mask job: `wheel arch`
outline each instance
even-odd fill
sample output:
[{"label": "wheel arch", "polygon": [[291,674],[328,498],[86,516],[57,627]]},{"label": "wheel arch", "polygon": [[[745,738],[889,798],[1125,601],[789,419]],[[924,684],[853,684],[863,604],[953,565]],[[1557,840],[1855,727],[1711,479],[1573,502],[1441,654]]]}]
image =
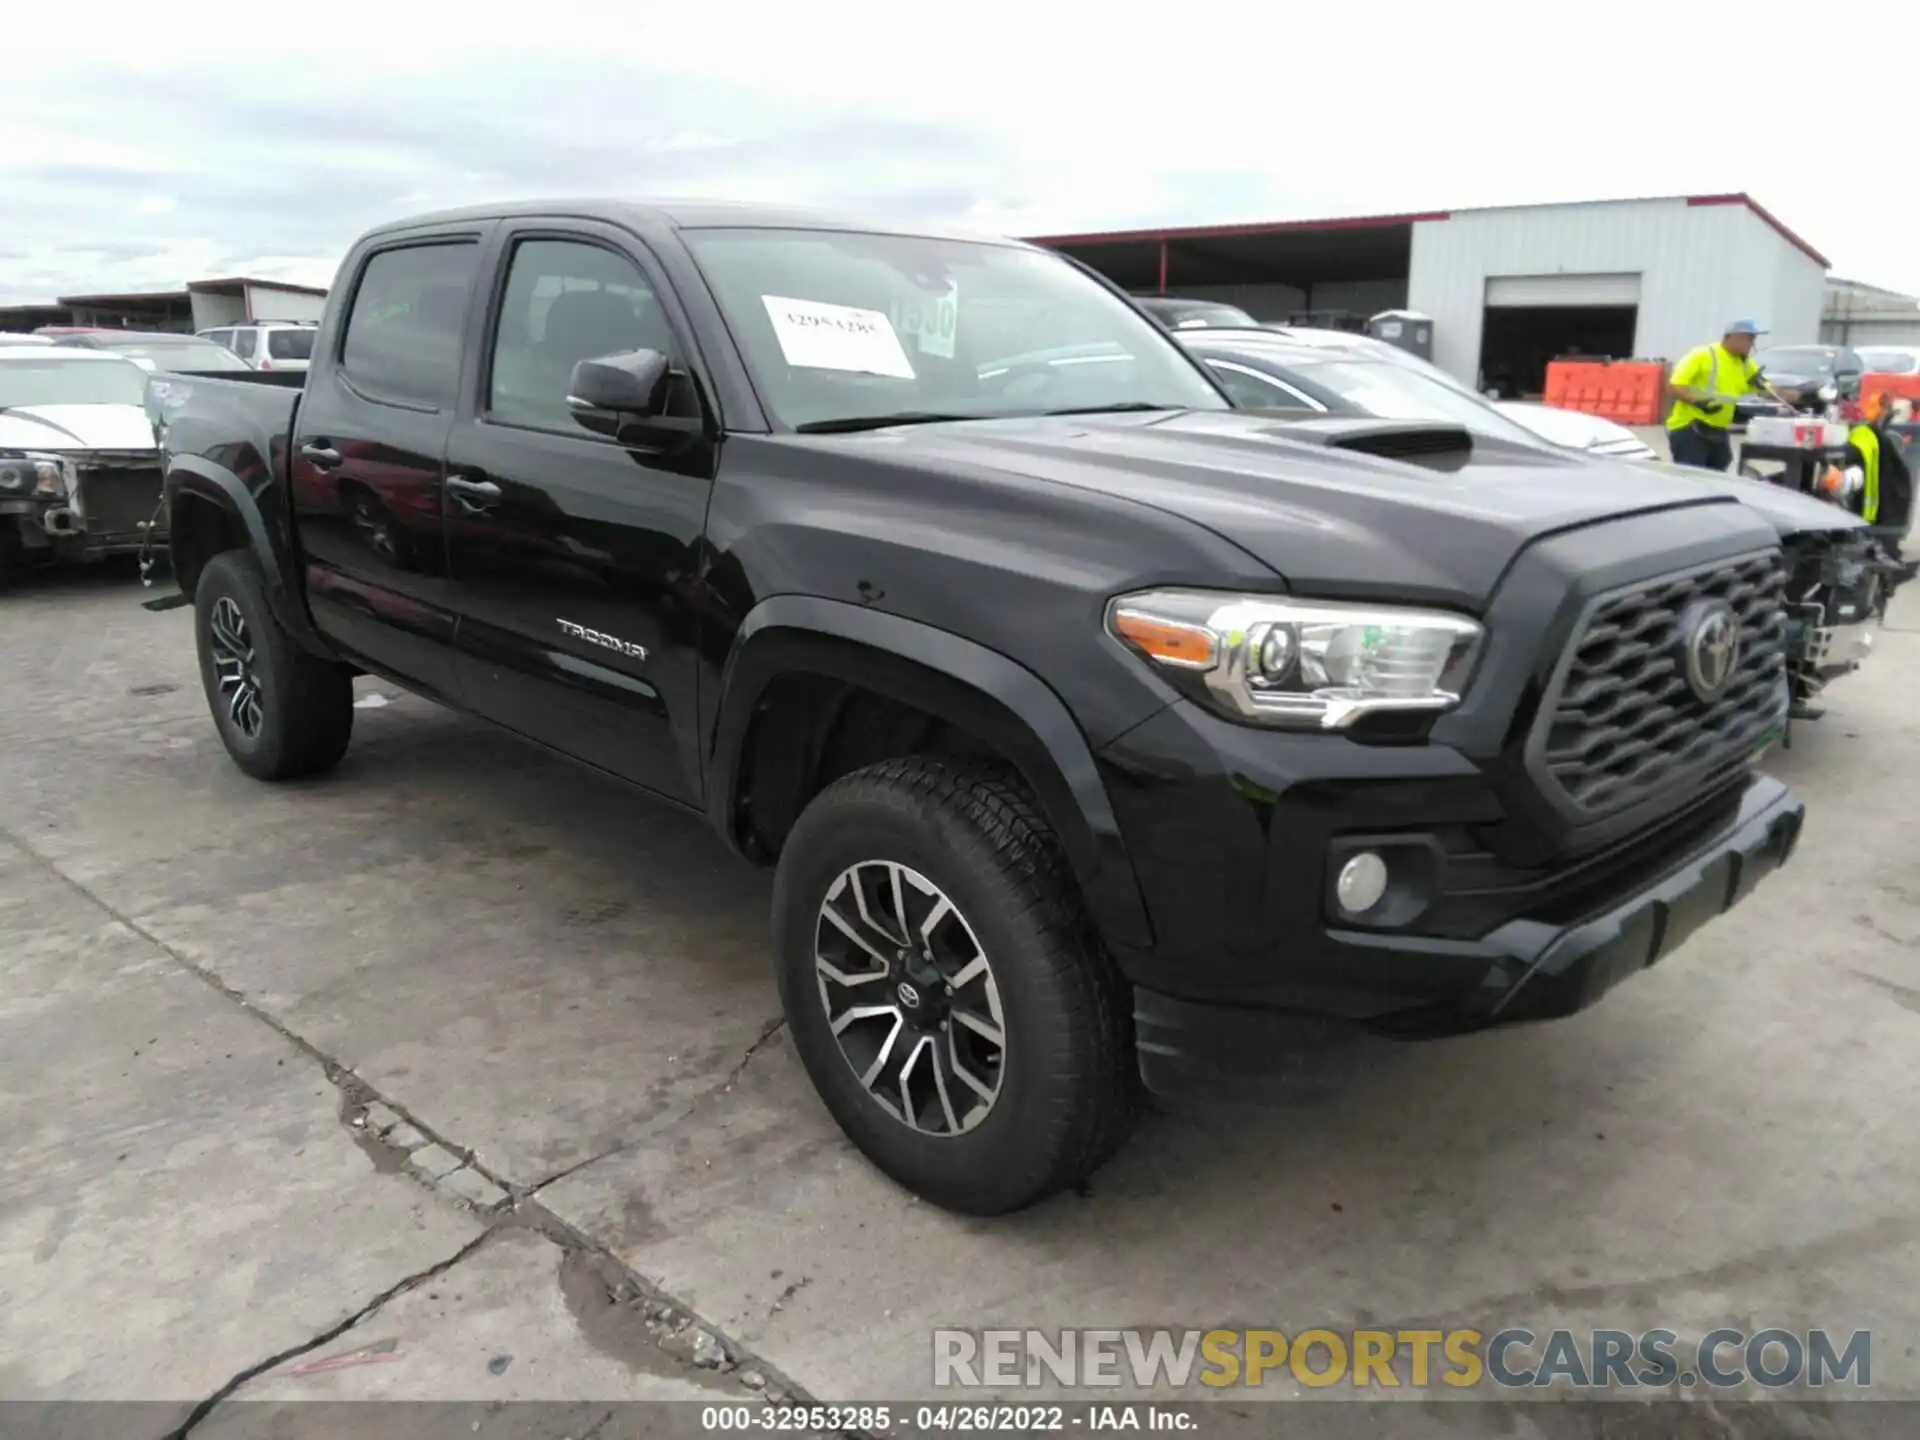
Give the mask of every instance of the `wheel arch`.
[{"label": "wheel arch", "polygon": [[288,546],[272,533],[251,490],[235,473],[202,456],[181,454],[171,458],[164,483],[167,506],[169,556],[178,585],[190,598],[204,565],[216,554],[235,549],[249,550],[260,568],[263,587],[276,619],[302,647],[323,658],[336,658],[314,629],[302,601],[288,583],[294,561]]},{"label": "wheel arch", "polygon": [[734,638],[708,728],[708,817],[735,848],[752,853],[741,823],[742,777],[764,698],[782,681],[809,676],[855,688],[931,717],[984,743],[1019,773],[1063,847],[1091,916],[1104,936],[1135,948],[1152,946],[1151,927],[1120,829],[1086,738],[1063,701],[1037,675],[1003,654],[924,623],[848,603],[803,596],[778,596],[763,601],[751,611]]}]

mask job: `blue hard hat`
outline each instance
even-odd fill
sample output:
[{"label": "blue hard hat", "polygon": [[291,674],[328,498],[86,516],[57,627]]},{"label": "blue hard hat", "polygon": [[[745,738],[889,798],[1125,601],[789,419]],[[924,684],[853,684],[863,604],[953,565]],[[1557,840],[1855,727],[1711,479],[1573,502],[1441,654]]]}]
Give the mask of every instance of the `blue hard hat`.
[{"label": "blue hard hat", "polygon": [[1756,336],[1764,332],[1754,318],[1741,318],[1733,321],[1728,325],[1724,333],[1728,335],[1740,334]]}]

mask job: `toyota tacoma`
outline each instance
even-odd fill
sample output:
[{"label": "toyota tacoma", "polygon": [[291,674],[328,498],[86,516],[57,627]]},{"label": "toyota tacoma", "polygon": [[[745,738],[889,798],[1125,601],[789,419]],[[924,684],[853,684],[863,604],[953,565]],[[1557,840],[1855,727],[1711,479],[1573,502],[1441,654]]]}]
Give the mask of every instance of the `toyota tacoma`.
[{"label": "toyota tacoma", "polygon": [[835,1120],[887,1175],[955,1211],[1005,1213],[1079,1181],[1122,1143],[1142,1093],[1206,1085],[1270,1055],[1275,1018],[1310,1012],[1414,1037],[1569,1014],[1664,957],[1791,853],[1803,808],[1755,763],[1787,721],[1782,553],[1773,526],[1736,500],[1646,468],[1499,444],[1456,425],[1236,412],[1206,370],[1122,293],[1066,258],[1015,242],[905,231],[758,207],[589,202],[447,212],[375,229],[343,261],[304,377],[155,375],[174,577],[194,606],[199,665],[216,727],[235,763],[265,781],[325,771],[349,746],[353,675],[368,671],[516,732],[707,819],[740,854],[773,867],[777,983],[798,1055]]}]

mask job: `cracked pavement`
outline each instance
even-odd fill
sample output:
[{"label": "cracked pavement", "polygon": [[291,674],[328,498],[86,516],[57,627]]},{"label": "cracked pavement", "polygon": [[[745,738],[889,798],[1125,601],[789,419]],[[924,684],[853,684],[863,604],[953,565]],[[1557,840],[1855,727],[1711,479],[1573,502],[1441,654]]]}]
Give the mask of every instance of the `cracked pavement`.
[{"label": "cracked pavement", "polygon": [[355,745],[335,776],[285,788],[251,783],[226,761],[197,691],[187,611],[150,613],[124,570],[39,580],[0,599],[0,1398],[165,1401],[166,1428],[216,1436],[233,1401],[252,1399],[618,1400],[793,1393],[833,1401],[927,1396],[933,1326],[1449,1324],[1704,1329],[1720,1324],[1873,1327],[1877,1394],[1920,1396],[1919,1190],[1920,866],[1912,839],[1920,717],[1920,638],[1899,606],[1873,660],[1771,764],[1800,787],[1812,811],[1801,853],[1744,906],[1590,1013],[1549,1026],[1416,1046],[1334,1040],[1278,1095],[1156,1116],[1089,1190],[1000,1223],[956,1219],[913,1201],[854,1155],[810,1092],[781,1027],[765,943],[769,878],[731,858],[698,824],[496,732],[364,679],[394,703],[357,712]]}]

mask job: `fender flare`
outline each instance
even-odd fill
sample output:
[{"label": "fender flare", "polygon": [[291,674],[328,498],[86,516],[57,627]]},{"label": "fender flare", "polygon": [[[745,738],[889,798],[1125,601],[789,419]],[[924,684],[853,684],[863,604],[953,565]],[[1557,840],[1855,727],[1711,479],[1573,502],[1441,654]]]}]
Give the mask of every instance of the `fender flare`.
[{"label": "fender flare", "polygon": [[240,530],[259,567],[265,592],[277,621],[305,649],[329,659],[338,658],[317,633],[301,599],[288,582],[296,560],[285,542],[271,532],[256,500],[244,482],[230,470],[202,456],[182,454],[170,458],[162,486],[168,509],[169,542],[179,533],[173,522],[173,509],[179,497],[185,496],[217,506]]},{"label": "fender flare", "polygon": [[1029,786],[1064,849],[1092,918],[1105,939],[1132,948],[1151,948],[1152,930],[1120,828],[1084,734],[1063,701],[1037,675],[1008,657],[962,637],[920,622],[845,602],[791,595],[766,598],[752,609],[734,637],[710,723],[707,798],[709,819],[735,845],[735,791],[746,736],[763,692],[780,675],[803,671],[855,683],[908,705],[953,720],[1006,755]]}]

